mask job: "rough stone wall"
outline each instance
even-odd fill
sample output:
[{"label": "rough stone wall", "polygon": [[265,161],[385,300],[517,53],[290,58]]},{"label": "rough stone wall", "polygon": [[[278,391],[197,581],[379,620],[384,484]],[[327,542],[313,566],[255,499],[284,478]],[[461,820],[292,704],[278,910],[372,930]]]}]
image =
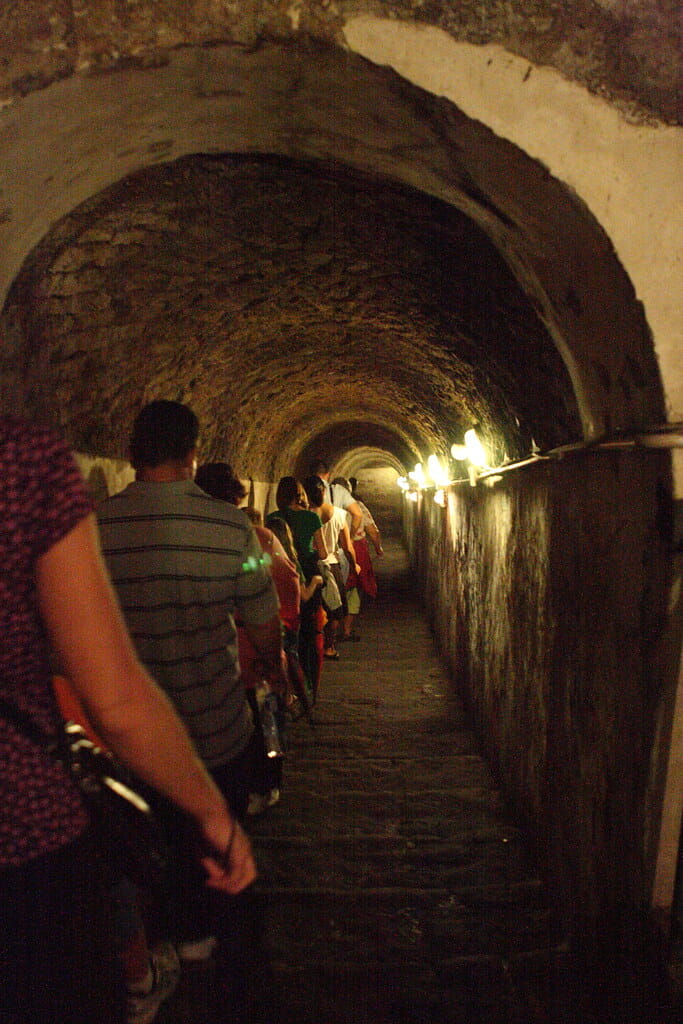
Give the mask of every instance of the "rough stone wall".
[{"label": "rough stone wall", "polygon": [[662,678],[656,670],[658,644],[666,627],[671,540],[670,465],[666,454],[629,452],[620,454],[592,453],[506,475],[494,488],[460,486],[452,490],[446,510],[439,507],[426,495],[406,513],[409,538],[418,571],[424,574],[426,601],[431,609],[435,631],[474,714],[486,750],[497,767],[504,786],[530,830],[553,885],[565,926],[585,943],[599,940],[604,921],[616,927],[623,913],[641,913],[648,904],[646,793]]},{"label": "rough stone wall", "polygon": [[[544,447],[566,442],[581,432],[569,378],[533,307],[486,236],[458,212],[417,192],[325,165],[308,165],[271,159],[195,157],[135,175],[67,216],[34,252],[9,301],[21,322],[28,362],[34,366],[32,415],[53,406],[52,417],[80,450],[123,456],[132,419],[143,402],[161,394],[190,402],[202,421],[203,458],[228,458],[247,474],[278,473],[274,464],[294,433],[300,443],[305,422],[325,422],[337,452],[373,440],[392,450],[402,436],[401,460],[415,464],[420,443],[414,433],[456,437],[464,422],[494,423],[510,451],[527,451],[533,436]],[[316,447],[327,443],[317,430]]]},{"label": "rough stone wall", "polygon": [[653,112],[666,122],[680,119],[680,34],[676,0],[513,0],[485,3],[466,0],[244,0],[88,0],[5,0],[0,7],[0,104],[74,73],[89,74],[127,67],[147,68],[164,62],[169,48],[229,42],[244,47],[256,47],[262,39],[310,38],[341,44],[346,21],[362,15],[375,15],[440,28],[456,39],[478,45],[497,43],[535,65],[549,65],[598,94],[609,97],[634,118],[648,118]]}]

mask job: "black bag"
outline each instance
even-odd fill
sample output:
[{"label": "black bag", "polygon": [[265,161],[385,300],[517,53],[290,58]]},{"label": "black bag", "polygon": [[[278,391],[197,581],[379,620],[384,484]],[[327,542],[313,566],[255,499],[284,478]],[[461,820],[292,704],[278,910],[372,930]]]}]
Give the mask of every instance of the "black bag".
[{"label": "black bag", "polygon": [[113,756],[92,742],[80,725],[72,721],[64,722],[62,731],[55,737],[45,734],[30,717],[0,698],[0,713],[23,733],[46,749],[49,754],[61,762],[79,789],[90,818],[94,835],[107,866],[112,870],[112,879],[124,875],[141,888],[150,889],[161,885],[167,865],[168,850],[161,828],[144,796],[137,789],[131,774]]},{"label": "black bag", "polygon": [[64,734],[56,744],[55,753],[65,765],[81,793],[103,854],[112,866],[140,887],[149,889],[158,887],[162,882],[167,864],[168,850],[162,830],[147,799],[143,796],[131,774],[109,753],[97,746],[90,740],[82,727],[73,721],[64,723]]}]

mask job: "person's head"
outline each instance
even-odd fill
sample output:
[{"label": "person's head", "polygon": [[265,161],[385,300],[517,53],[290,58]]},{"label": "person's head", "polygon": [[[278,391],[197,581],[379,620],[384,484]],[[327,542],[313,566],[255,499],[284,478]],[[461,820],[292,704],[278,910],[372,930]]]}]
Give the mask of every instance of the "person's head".
[{"label": "person's head", "polygon": [[308,503],[305,492],[301,483],[294,476],[287,476],[280,479],[276,492],[276,504],[278,509],[283,510],[291,508],[308,508]]},{"label": "person's head", "polygon": [[290,560],[295,564],[297,563],[297,556],[292,533],[288,523],[284,519],[276,515],[272,515],[268,521],[268,526],[278,539]]},{"label": "person's head", "polygon": [[243,510],[253,525],[259,526],[263,526],[263,517],[261,511],[252,506],[246,506]]},{"label": "person's head", "polygon": [[312,475],[305,479],[303,485],[308,501],[309,506],[314,509],[318,508],[323,504],[325,497],[325,489],[322,479],[316,475]]},{"label": "person's head", "polygon": [[351,488],[349,479],[341,476],[336,476],[332,482],[332,485],[342,486],[343,487],[351,493]]},{"label": "person's head", "polygon": [[203,464],[197,470],[195,477],[196,484],[209,495],[237,506],[246,497],[247,491],[228,463],[221,462]]},{"label": "person's head", "polygon": [[309,476],[317,476],[323,480],[327,480],[329,473],[329,467],[325,461],[319,458],[315,458],[311,463],[309,467]]},{"label": "person's head", "polygon": [[348,478],[349,480],[349,489],[352,495],[355,495],[358,487],[358,479],[352,476]]},{"label": "person's head", "polygon": [[129,446],[130,460],[135,470],[144,469],[153,469],[170,463],[191,465],[195,456],[199,430],[199,422],[193,410],[179,402],[167,400],[155,400],[144,406],[135,420]]}]

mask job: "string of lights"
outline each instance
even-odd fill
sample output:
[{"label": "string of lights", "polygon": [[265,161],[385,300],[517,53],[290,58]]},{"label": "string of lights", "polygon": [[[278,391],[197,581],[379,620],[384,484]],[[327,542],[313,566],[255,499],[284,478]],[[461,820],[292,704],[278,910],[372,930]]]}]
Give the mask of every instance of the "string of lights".
[{"label": "string of lights", "polygon": [[490,465],[488,454],[475,429],[471,428],[465,432],[462,444],[453,444],[450,451],[453,462],[467,464],[467,477],[453,477],[445,459],[434,454],[428,457],[426,470],[420,462],[406,476],[398,477],[397,484],[409,500],[416,501],[420,491],[435,489],[434,500],[439,504],[444,504],[446,487],[468,483],[473,487],[480,481],[491,486],[501,479],[503,474],[541,463],[593,452],[653,449],[683,449],[683,422],[679,422],[661,425],[627,435],[623,434],[589,441],[583,441],[557,447],[544,452],[535,451],[525,458],[507,462],[495,467]]}]

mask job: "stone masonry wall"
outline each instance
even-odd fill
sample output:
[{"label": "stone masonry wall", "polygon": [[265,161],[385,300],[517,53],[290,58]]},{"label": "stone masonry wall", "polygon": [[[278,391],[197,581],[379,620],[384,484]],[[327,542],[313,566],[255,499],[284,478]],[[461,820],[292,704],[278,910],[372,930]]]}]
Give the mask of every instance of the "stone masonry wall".
[{"label": "stone masonry wall", "polygon": [[648,900],[646,863],[646,791],[662,682],[654,668],[658,643],[665,629],[671,536],[669,464],[666,456],[652,452],[593,453],[507,475],[493,488],[460,486],[451,490],[446,510],[435,505],[428,494],[405,512],[409,541],[439,641],[472,710],[487,754],[498,770],[502,784],[530,832],[553,887],[564,927],[586,944],[612,941],[622,922],[645,913]]},{"label": "stone masonry wall", "polygon": [[309,38],[339,43],[349,19],[380,14],[392,20],[439,28],[453,37],[478,45],[497,42],[535,64],[554,66],[595,93],[609,96],[635,117],[644,117],[648,108],[669,121],[681,115],[676,99],[680,50],[675,0],[508,0],[505,4],[444,0],[313,0],[139,0],[24,0],[0,4],[0,104],[15,95],[24,95],[72,73],[91,74],[123,67],[149,68],[164,62],[168,48],[228,41],[242,47],[257,47],[264,38]]}]

